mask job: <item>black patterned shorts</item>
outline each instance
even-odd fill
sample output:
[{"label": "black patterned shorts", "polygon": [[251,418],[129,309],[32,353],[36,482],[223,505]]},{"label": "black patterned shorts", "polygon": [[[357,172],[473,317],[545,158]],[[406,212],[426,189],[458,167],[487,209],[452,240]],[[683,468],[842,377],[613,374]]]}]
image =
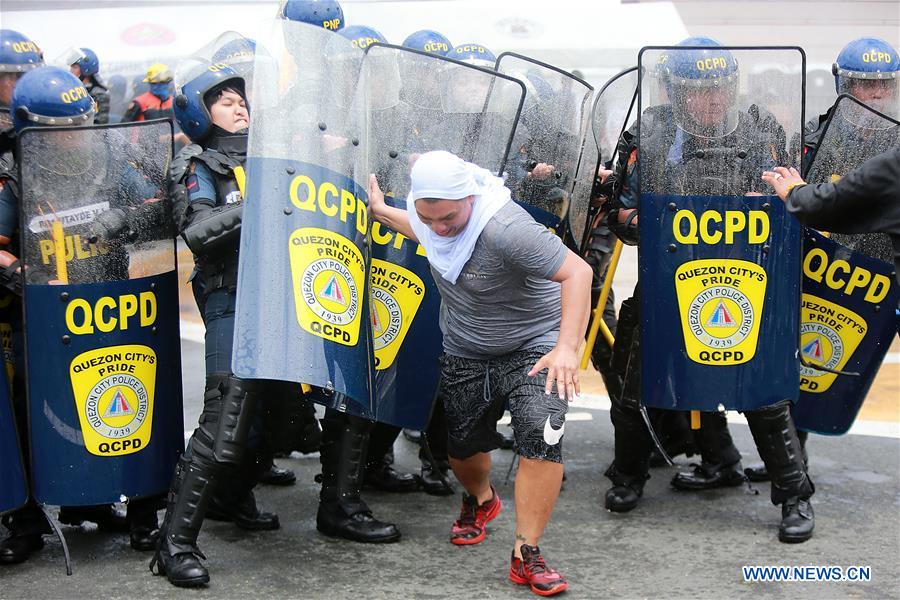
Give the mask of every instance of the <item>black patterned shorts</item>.
[{"label": "black patterned shorts", "polygon": [[561,443],[568,403],[555,393],[545,395],[546,369],[531,378],[526,375],[536,362],[553,348],[537,347],[486,360],[470,359],[444,354],[441,359],[441,389],[449,427],[448,451],[451,457],[462,460],[480,452],[488,452],[500,446],[500,435],[496,430],[497,422],[507,407],[511,414],[517,453],[526,458],[562,462]]}]

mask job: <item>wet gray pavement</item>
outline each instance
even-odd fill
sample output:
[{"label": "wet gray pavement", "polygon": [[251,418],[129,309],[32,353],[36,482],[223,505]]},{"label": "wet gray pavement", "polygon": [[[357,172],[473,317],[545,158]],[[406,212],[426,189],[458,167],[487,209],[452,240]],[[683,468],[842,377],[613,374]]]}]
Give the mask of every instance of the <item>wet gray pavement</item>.
[{"label": "wet gray pavement", "polygon": [[[580,419],[567,422],[565,441],[567,482],[541,546],[550,563],[566,575],[572,585],[564,598],[900,598],[900,439],[856,435],[836,438],[813,436],[810,441],[811,474],[818,489],[813,499],[817,519],[815,537],[805,544],[783,545],[776,540],[780,511],[768,502],[769,484],[700,493],[675,492],[668,484],[676,468],[654,469],[639,508],[625,515],[608,513],[601,505],[608,482],[601,475],[612,455],[612,429],[607,411],[573,407]],[[514,523],[512,482],[504,483],[512,452],[495,452],[495,481],[505,507],[483,544],[471,547],[453,547],[446,538],[461,497],[437,498],[418,493],[402,495],[367,492],[366,497],[378,517],[398,523],[404,537],[398,545],[368,546],[327,538],[315,532],[317,455],[278,460],[298,473],[297,485],[287,488],[262,487],[257,494],[263,506],[280,514],[282,528],[276,532],[246,533],[227,523],[206,522],[200,540],[213,579],[207,590],[179,590],[147,570],[150,554],[132,551],[125,535],[111,535],[88,529],[64,528],[73,558],[74,575],[66,578],[60,543],[47,535],[47,547],[23,565],[0,567],[0,598],[412,598],[534,598],[533,593],[506,580]],[[744,583],[742,565],[789,565],[870,566],[870,582]],[[185,341],[186,429],[195,425],[202,383],[202,346]],[[758,460],[747,426],[730,426],[747,465]],[[415,447],[402,438],[395,444],[398,468],[418,469]]]}]

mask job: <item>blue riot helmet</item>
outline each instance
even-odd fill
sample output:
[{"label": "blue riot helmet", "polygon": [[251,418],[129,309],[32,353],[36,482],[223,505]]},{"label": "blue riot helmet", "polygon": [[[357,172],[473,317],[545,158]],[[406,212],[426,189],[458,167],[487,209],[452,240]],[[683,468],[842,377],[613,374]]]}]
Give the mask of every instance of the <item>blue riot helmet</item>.
[{"label": "blue riot helmet", "polygon": [[283,19],[305,23],[333,31],[340,31],[344,26],[344,16],[340,3],[335,0],[284,0],[279,9],[278,16]]},{"label": "blue riot helmet", "polygon": [[207,102],[209,96],[216,91],[225,88],[233,88],[246,99],[244,79],[233,69],[223,63],[211,63],[202,59],[191,58],[179,63],[176,86],[178,91],[174,101],[174,113],[177,121],[183,132],[195,143],[202,143],[210,133],[213,125]]},{"label": "blue riot helmet", "polygon": [[11,105],[12,93],[17,79],[24,73],[40,66],[44,63],[40,49],[30,40],[16,31],[5,29],[0,29],[0,82],[0,106],[7,107]]},{"label": "blue riot helmet", "polygon": [[832,68],[837,94],[848,94],[873,107],[892,116],[898,114],[897,106],[900,99],[900,57],[895,49],[886,41],[876,38],[859,38],[848,43],[839,54]]},{"label": "blue riot helmet", "polygon": [[96,76],[99,72],[99,60],[95,52],[89,48],[81,47],[68,48],[58,59],[52,62],[60,66],[69,67],[78,67],[79,71],[76,76],[83,80],[84,78]]},{"label": "blue riot helmet", "polygon": [[373,28],[362,25],[354,25],[345,28],[338,32],[340,35],[351,41],[353,47],[364,50],[370,45],[377,43],[386,43],[385,37],[379,32]]},{"label": "blue riot helmet", "polygon": [[455,59],[470,64],[491,69],[495,69],[496,57],[489,49],[479,44],[471,43],[457,45],[449,56]]},{"label": "blue riot helmet", "polygon": [[402,45],[407,48],[440,55],[443,56],[451,56],[454,47],[447,38],[438,32],[431,30],[423,29],[410,34],[404,41]]},{"label": "blue riot helmet", "polygon": [[17,132],[28,126],[40,125],[61,126],[88,125],[92,124],[95,111],[94,101],[81,81],[70,72],[59,67],[45,66],[29,71],[19,80],[13,92],[11,108],[14,128]]},{"label": "blue riot helmet", "polygon": [[719,137],[729,134],[737,127],[739,112],[738,105],[739,73],[737,60],[730,51],[721,48],[717,42],[708,38],[690,38],[678,46],[687,46],[688,41],[697,42],[690,45],[702,48],[671,49],[666,51],[668,57],[665,61],[664,73],[667,91],[676,123],[688,133],[703,137]]},{"label": "blue riot helmet", "polygon": [[27,37],[16,31],[8,29],[0,29],[0,73],[22,73],[36,68],[44,64],[40,48]]}]

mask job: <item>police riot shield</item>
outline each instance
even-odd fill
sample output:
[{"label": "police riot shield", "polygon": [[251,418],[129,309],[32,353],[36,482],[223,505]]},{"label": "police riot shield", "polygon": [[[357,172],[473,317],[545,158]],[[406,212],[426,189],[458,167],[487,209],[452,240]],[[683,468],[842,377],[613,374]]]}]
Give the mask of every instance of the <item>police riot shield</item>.
[{"label": "police riot shield", "polygon": [[369,261],[367,242],[368,224],[364,132],[365,108],[357,94],[363,51],[341,36],[325,29],[291,21],[273,21],[266,35],[257,39],[257,64],[264,48],[268,67],[254,71],[252,116],[248,149],[247,179],[242,227],[232,370],[238,377],[299,382],[325,389],[316,399],[332,407],[374,420],[376,411],[370,395],[372,375],[367,280]]},{"label": "police riot shield", "polygon": [[63,505],[92,505],[157,494],[167,489],[176,460],[184,448],[178,302],[175,250],[164,189],[172,148],[172,131],[170,121],[149,121],[138,124],[72,128],[33,128],[19,133],[21,259],[24,271],[25,346],[33,496],[40,502]]},{"label": "police riot shield", "polygon": [[637,114],[637,94],[640,70],[636,67],[630,67],[615,75],[601,87],[595,98],[591,118],[591,134],[598,153],[600,162],[608,168],[612,168],[619,139],[625,131],[633,125]]},{"label": "police riot shield", "polygon": [[[713,411],[717,409],[752,410],[797,397],[800,366],[796,355],[799,321],[800,226],[760,179],[762,172],[777,165],[799,165],[799,156],[787,156],[785,140],[799,134],[802,112],[804,55],[800,48],[650,47],[639,52],[639,67],[653,70],[657,76],[642,79],[639,95],[638,137],[639,275],[641,280],[642,400],[646,406],[669,409]],[[742,83],[741,72],[753,72],[758,64],[778,64],[791,73],[775,96]]]},{"label": "police riot shield", "polygon": [[808,228],[804,232],[804,245],[800,339],[801,362],[800,397],[792,412],[796,426],[801,429],[822,434],[840,435],[847,432],[852,425],[897,331],[896,307],[900,298],[893,265],[851,250]]},{"label": "police riot shield", "polygon": [[22,454],[13,407],[11,403],[11,389],[9,384],[8,370],[5,365],[0,371],[0,483],[0,515],[20,507],[26,503],[28,493]]},{"label": "police riot shield", "polygon": [[518,78],[526,88],[525,101],[517,127],[512,149],[506,163],[507,186],[511,188],[514,199],[526,207],[539,222],[555,230],[564,237],[575,237],[580,244],[586,223],[590,192],[585,186],[576,186],[578,170],[590,124],[590,112],[593,88],[581,79],[563,70],[521,55],[506,52],[497,57],[496,71]]},{"label": "police riot shield", "polygon": [[[612,169],[620,178],[626,165],[618,165],[616,152],[619,140],[625,131],[633,126],[637,111],[637,91],[640,72],[637,67],[631,67],[620,72],[608,80],[595,95],[591,115],[590,139],[586,143],[587,158],[582,161],[585,168],[594,165],[592,174],[579,174],[577,185],[593,186],[597,171],[601,168]],[[588,222],[593,223],[602,208],[600,205],[591,205],[589,209]],[[586,236],[591,232],[587,231]]]},{"label": "police riot shield", "polygon": [[[367,126],[368,172],[375,174],[389,204],[405,208],[410,185],[409,170],[419,153],[440,149],[463,155],[469,140],[457,136],[455,146],[437,137],[427,137],[428,129],[454,117],[441,109],[438,72],[448,79],[482,78],[487,89],[494,88],[494,94],[509,101],[505,108],[496,100],[491,107],[499,117],[491,124],[493,136],[482,136],[479,130],[472,128],[468,132],[480,141],[479,154],[491,165],[502,164],[512,138],[516,112],[521,102],[521,84],[502,75],[432,54],[384,44],[376,44],[367,48],[363,67],[368,111]],[[422,246],[374,221],[371,225],[371,245],[370,301],[375,367],[375,401],[377,420],[419,429],[426,427],[439,376],[438,359],[442,351],[442,337],[439,326],[440,299]],[[482,123],[488,123],[492,117],[484,113]],[[498,128],[501,123],[507,123],[505,132]]]},{"label": "police riot shield", "polygon": [[[804,248],[800,334],[801,369],[800,396],[793,413],[797,427],[822,434],[843,434],[851,427],[896,332],[895,311],[898,299],[890,238],[884,234],[832,235],[829,239],[807,228],[804,237]],[[830,111],[815,151],[808,163],[805,179],[810,183],[833,182],[872,157],[900,145],[900,127],[897,122],[849,96],[840,96]]]},{"label": "police riot shield", "polygon": [[[804,180],[811,183],[833,182],[874,156],[900,146],[900,125],[898,121],[880,112],[851,96],[841,95],[832,107],[812,156],[807,158]],[[866,234],[834,234],[831,239],[851,249],[888,263],[893,262],[893,249],[889,236],[885,234],[870,233]]]},{"label": "police riot shield", "polygon": [[[435,122],[424,126],[420,137],[427,148],[434,150],[445,150],[495,173],[502,174],[514,142],[508,133],[515,129],[521,113],[525,94],[524,84],[517,79],[486,69],[447,59],[440,63],[441,69],[429,75],[437,81],[436,91],[432,82],[425,83],[422,90],[413,92],[408,90],[403,93],[414,102],[432,102],[433,106],[440,109]],[[509,145],[501,152],[497,149],[504,141]]]}]

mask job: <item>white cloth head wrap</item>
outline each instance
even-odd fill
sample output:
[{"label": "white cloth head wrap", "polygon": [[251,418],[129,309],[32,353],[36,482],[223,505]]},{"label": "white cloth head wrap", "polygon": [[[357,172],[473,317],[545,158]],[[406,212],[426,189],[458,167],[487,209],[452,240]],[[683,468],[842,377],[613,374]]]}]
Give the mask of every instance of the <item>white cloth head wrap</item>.
[{"label": "white cloth head wrap", "polygon": [[[411,171],[411,190],[407,198],[407,210],[412,230],[425,250],[430,264],[450,283],[455,284],[459,274],[471,256],[479,236],[489,221],[511,198],[510,190],[504,186],[504,181],[489,171],[445,151],[433,151],[422,154],[415,163]],[[415,206],[415,201],[423,198],[453,200],[461,200],[471,195],[475,197],[471,215],[465,227],[453,237],[438,236],[419,219]]]}]

